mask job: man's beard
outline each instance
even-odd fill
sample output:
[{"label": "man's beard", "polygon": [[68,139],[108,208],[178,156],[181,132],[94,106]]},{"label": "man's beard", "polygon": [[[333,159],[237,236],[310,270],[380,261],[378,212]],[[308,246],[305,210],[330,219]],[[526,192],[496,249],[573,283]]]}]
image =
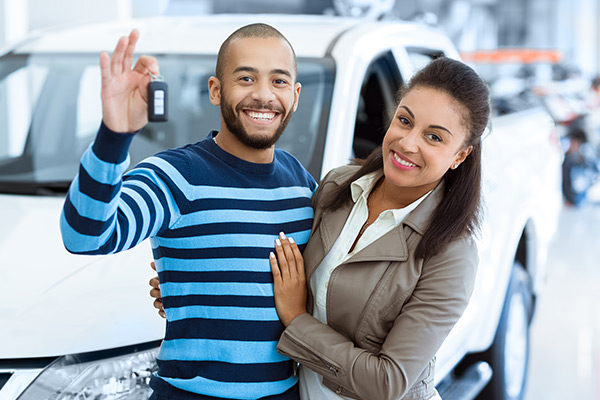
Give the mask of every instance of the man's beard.
[{"label": "man's beard", "polygon": [[[221,111],[224,122],[230,132],[243,144],[248,147],[259,150],[263,150],[271,147],[276,143],[283,133],[292,115],[292,111],[284,118],[271,136],[261,135],[250,136],[242,124],[240,119],[236,117],[233,108],[230,103],[226,101],[221,92]],[[269,104],[264,104],[256,102],[247,108],[262,110],[278,111],[281,116],[284,110],[275,110],[273,106]],[[237,110],[239,116],[242,112],[242,108],[249,105],[238,105]]]}]

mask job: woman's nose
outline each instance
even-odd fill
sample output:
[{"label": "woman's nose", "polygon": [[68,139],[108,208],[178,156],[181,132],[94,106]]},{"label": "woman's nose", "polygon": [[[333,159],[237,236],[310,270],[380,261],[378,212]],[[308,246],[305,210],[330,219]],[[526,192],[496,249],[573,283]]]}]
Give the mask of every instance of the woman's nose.
[{"label": "woman's nose", "polygon": [[407,152],[414,152],[418,149],[418,145],[419,133],[416,129],[412,129],[404,135],[400,137],[399,142],[402,149]]}]

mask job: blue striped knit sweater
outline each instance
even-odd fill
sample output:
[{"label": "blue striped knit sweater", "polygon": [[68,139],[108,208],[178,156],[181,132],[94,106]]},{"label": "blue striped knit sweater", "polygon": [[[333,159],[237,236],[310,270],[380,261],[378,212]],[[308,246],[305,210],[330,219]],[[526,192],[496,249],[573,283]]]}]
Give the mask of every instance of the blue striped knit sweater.
[{"label": "blue striped knit sweater", "polygon": [[70,188],[61,217],[61,230],[65,247],[71,252],[79,254],[109,254],[129,249],[149,237],[159,277],[167,321],[166,335],[158,356],[159,370],[153,386],[158,391],[167,383],[183,391],[224,398],[255,399],[284,392],[296,383],[290,360],[276,353],[276,344],[283,329],[274,306],[272,280],[268,257],[278,233],[282,231],[293,237],[302,249],[308,240],[313,216],[310,200],[316,186],[315,181],[296,159],[284,151],[276,150],[273,164],[253,164],[237,158],[218,147],[210,135],[201,142],[161,153],[147,159],[122,176],[128,166],[128,148],[134,134],[115,134],[102,125],[94,143],[82,157],[79,173]]}]

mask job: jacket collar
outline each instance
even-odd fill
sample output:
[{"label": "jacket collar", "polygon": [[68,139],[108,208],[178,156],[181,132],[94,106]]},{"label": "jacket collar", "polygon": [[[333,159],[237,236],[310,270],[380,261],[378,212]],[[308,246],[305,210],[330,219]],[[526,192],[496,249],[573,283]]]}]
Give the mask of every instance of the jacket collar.
[{"label": "jacket collar", "polygon": [[[387,233],[370,245],[366,247],[350,258],[347,263],[367,261],[403,261],[408,259],[407,237],[410,233],[410,229],[422,236],[429,225],[431,216],[435,209],[442,199],[445,185],[442,181],[421,203],[417,208],[407,215],[401,225]],[[340,234],[354,204],[349,204],[332,212],[328,212],[326,217],[321,219],[320,225],[322,244],[326,254],[331,248]],[[332,180],[339,186],[346,177],[340,176]],[[411,228],[405,230],[405,226]]]}]

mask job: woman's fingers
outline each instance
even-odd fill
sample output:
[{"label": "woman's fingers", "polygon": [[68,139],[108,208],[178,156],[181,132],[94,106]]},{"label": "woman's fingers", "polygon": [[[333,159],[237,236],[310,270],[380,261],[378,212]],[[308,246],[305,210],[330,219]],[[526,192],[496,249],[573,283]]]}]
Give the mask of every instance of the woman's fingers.
[{"label": "woman's fingers", "polygon": [[[159,290],[159,286],[159,281],[158,277],[154,277],[149,281],[149,285],[155,289]],[[159,296],[160,295],[160,291],[159,291]]]},{"label": "woman's fingers", "polygon": [[276,249],[277,260],[279,263],[279,268],[284,279],[300,279],[304,280],[305,273],[302,255],[295,241],[290,236],[289,238],[282,232],[276,242],[275,251]]},{"label": "woman's fingers", "polygon": [[161,317],[166,318],[166,315],[163,306],[162,300],[158,299],[154,301],[153,305],[158,311],[158,313]]},{"label": "woman's fingers", "polygon": [[286,281],[290,278],[290,268],[283,246],[284,243],[282,242],[281,238],[277,238],[275,242],[275,251],[281,274],[283,280]]},{"label": "woman's fingers", "polygon": [[277,262],[277,259],[275,253],[271,252],[269,257],[269,261],[274,279],[274,280],[277,284],[281,279],[281,272]]},{"label": "woman's fingers", "polygon": [[295,261],[296,271],[295,271],[300,278],[304,279],[305,273],[303,258],[301,253],[296,243],[292,237],[291,236],[288,240],[290,244],[290,247],[294,257]]},{"label": "woman's fingers", "polygon": [[162,300],[160,290],[154,288],[150,290],[150,296],[155,299],[155,304],[156,302],[156,300],[160,300],[160,301],[162,305]]},{"label": "woman's fingers", "polygon": [[279,236],[280,241],[283,252],[287,261],[290,274],[295,273],[296,269],[296,262],[295,257],[290,244],[289,240],[282,231]]}]

